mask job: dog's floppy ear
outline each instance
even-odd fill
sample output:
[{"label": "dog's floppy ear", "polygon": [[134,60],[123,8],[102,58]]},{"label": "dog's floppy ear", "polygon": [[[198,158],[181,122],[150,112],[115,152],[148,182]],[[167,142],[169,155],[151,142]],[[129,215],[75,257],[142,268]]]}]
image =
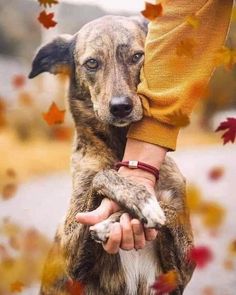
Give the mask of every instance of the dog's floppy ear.
[{"label": "dog's floppy ear", "polygon": [[40,74],[44,72],[49,72],[53,74],[63,73],[69,71],[71,66],[73,57],[72,54],[72,43],[73,36],[64,34],[59,36],[51,41],[51,42],[45,45],[39,49],[34,58],[32,65],[32,69],[29,75],[30,79],[35,77]]},{"label": "dog's floppy ear", "polygon": [[149,21],[141,15],[136,15],[138,16],[131,16],[130,19],[132,19],[145,33],[146,35],[148,31],[148,25]]}]

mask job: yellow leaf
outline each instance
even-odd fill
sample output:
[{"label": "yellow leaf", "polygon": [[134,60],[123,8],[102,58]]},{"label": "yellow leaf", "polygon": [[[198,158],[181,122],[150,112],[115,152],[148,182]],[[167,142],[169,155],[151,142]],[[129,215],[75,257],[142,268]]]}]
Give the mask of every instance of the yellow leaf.
[{"label": "yellow leaf", "polygon": [[16,281],[12,283],[10,287],[11,292],[14,292],[21,293],[23,288],[24,288],[25,285],[20,281]]},{"label": "yellow leaf", "polygon": [[203,202],[201,206],[201,210],[202,220],[204,225],[209,228],[216,228],[220,226],[223,222],[226,214],[226,210],[221,205],[216,202]]},{"label": "yellow leaf", "polygon": [[199,211],[201,207],[202,202],[200,190],[199,191],[198,187],[192,184],[187,187],[187,203],[188,207],[191,212],[195,213],[199,212]]}]

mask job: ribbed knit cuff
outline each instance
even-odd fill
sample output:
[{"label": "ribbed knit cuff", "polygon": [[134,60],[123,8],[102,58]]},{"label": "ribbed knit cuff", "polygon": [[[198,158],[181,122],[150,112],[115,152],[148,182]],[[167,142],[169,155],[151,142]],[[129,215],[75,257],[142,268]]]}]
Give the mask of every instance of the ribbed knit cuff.
[{"label": "ribbed knit cuff", "polygon": [[167,148],[173,152],[176,148],[177,139],[180,128],[170,125],[162,123],[150,117],[144,117],[142,120],[131,124],[130,128],[129,129],[127,137],[130,138],[135,139],[153,144],[161,146]]}]

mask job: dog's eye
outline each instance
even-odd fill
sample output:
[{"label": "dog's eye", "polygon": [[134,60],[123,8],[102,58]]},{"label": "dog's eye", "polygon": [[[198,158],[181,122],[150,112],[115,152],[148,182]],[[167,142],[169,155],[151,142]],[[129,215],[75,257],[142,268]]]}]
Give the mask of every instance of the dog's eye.
[{"label": "dog's eye", "polygon": [[85,65],[85,67],[89,70],[93,70],[93,71],[97,69],[99,65],[98,61],[94,59],[90,59],[86,61],[84,65]]},{"label": "dog's eye", "polygon": [[132,63],[134,63],[134,64],[138,62],[141,58],[143,55],[143,54],[144,53],[140,52],[135,54],[132,56]]}]

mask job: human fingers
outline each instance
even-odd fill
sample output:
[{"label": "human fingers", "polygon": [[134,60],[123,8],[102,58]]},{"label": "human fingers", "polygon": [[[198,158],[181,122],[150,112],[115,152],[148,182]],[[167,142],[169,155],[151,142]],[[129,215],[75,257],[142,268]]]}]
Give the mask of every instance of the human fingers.
[{"label": "human fingers", "polygon": [[144,231],[143,226],[139,220],[137,219],[132,219],[131,222],[132,229],[133,233],[134,241],[134,248],[138,250],[144,248],[146,243]]},{"label": "human fingers", "polygon": [[104,198],[98,208],[92,211],[88,212],[79,212],[76,216],[76,220],[80,223],[84,224],[93,225],[104,220],[108,218],[111,214],[120,210],[120,207],[114,202],[106,198]]},{"label": "human fingers", "polygon": [[122,235],[122,231],[121,226],[119,222],[115,222],[111,227],[109,236],[108,241],[104,244],[103,245],[104,250],[110,254],[114,254],[118,253],[120,247]]},{"label": "human fingers", "polygon": [[120,219],[120,223],[122,231],[122,235],[121,244],[120,248],[124,250],[130,250],[134,249],[134,240],[132,228],[131,223],[131,218],[130,218],[128,213],[123,213]]}]

